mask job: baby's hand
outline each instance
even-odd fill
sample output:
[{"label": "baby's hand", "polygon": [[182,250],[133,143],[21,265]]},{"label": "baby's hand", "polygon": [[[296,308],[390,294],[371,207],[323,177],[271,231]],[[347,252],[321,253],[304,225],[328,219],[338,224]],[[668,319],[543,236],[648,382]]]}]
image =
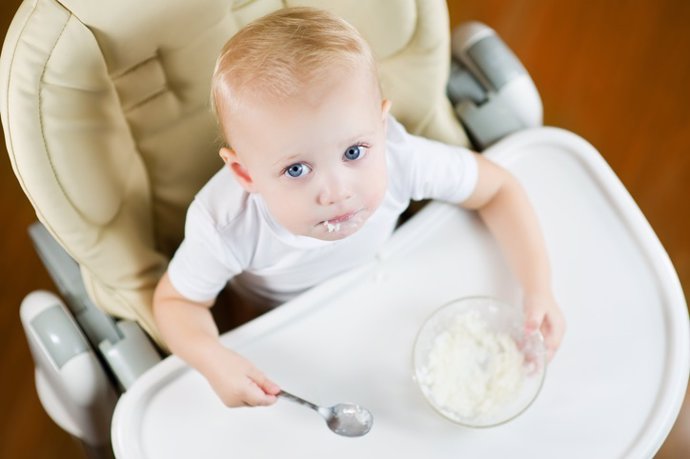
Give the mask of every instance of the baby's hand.
[{"label": "baby's hand", "polygon": [[561,343],[565,330],[565,319],[551,292],[544,294],[540,294],[526,295],[524,301],[524,309],[526,321],[525,328],[527,333],[531,333],[537,330],[541,331],[547,351],[548,360],[550,361]]},{"label": "baby's hand", "polygon": [[238,354],[224,347],[219,347],[214,351],[218,353],[214,358],[214,369],[211,373],[206,375],[209,382],[216,393],[226,406],[230,407],[249,406],[266,406],[275,403],[280,390],[279,386],[270,380],[250,362]]}]

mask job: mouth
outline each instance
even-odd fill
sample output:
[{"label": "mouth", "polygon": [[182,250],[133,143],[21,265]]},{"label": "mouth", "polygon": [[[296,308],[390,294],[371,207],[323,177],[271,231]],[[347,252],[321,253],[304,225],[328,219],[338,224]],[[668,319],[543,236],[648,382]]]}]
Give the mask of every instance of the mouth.
[{"label": "mouth", "polygon": [[338,216],[332,219],[326,220],[325,219],[324,223],[338,224],[343,223],[351,219],[356,213],[357,212],[349,212],[349,213]]},{"label": "mouth", "polygon": [[360,211],[354,211],[343,214],[327,220],[322,221],[317,225],[323,225],[329,233],[337,232],[341,229],[341,224],[345,224],[349,221],[353,219]]}]

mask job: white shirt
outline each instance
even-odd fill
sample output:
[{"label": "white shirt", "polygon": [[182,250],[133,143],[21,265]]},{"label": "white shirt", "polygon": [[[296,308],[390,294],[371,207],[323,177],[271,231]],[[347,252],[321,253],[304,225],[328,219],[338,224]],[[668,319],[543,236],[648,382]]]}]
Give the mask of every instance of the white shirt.
[{"label": "white shirt", "polygon": [[214,299],[230,279],[240,292],[276,303],[283,302],[336,275],[371,260],[393,231],[400,215],[409,205],[410,200],[433,199],[459,203],[469,197],[474,190],[478,177],[476,160],[468,149],[444,144],[408,134],[398,122],[389,116],[386,148],[388,175],[388,189],[381,205],[356,233],[342,240],[328,241],[291,234],[272,217],[260,195],[246,192],[237,182],[228,168],[224,167],[201,189],[188,209],[185,230],[185,238],[168,266],[168,275],[175,289],[189,300],[202,302]]}]

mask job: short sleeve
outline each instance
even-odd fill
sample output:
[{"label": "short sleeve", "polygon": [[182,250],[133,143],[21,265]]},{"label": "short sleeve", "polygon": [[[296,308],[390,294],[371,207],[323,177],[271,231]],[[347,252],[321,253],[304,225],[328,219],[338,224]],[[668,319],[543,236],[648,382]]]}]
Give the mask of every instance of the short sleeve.
[{"label": "short sleeve", "polygon": [[179,293],[190,300],[200,302],[213,300],[224,287],[230,279],[241,272],[240,264],[224,245],[220,236],[210,216],[196,199],[189,208],[187,214],[185,228],[185,238],[174,255],[168,267],[168,275],[172,284]]},{"label": "short sleeve", "polygon": [[399,174],[398,185],[412,200],[432,199],[456,203],[460,203],[468,199],[475,189],[478,178],[478,165],[473,152],[467,148],[446,144],[407,133],[402,126],[393,119],[389,119],[389,141],[389,152],[396,169],[392,173]]}]

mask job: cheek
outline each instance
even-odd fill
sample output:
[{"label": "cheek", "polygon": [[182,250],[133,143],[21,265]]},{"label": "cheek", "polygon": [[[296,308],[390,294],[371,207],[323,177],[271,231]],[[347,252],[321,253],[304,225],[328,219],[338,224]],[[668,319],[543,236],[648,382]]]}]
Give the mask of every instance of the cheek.
[{"label": "cheek", "polygon": [[368,199],[370,203],[378,205],[381,201],[386,193],[388,181],[388,176],[385,158],[385,156],[381,155],[369,170],[369,172],[366,177],[365,189],[370,190]]},{"label": "cheek", "polygon": [[306,214],[308,214],[307,209],[308,198],[304,194],[299,191],[282,188],[278,188],[269,193],[262,194],[264,199],[270,212],[278,222],[289,230],[296,231],[297,227],[304,219]]}]

